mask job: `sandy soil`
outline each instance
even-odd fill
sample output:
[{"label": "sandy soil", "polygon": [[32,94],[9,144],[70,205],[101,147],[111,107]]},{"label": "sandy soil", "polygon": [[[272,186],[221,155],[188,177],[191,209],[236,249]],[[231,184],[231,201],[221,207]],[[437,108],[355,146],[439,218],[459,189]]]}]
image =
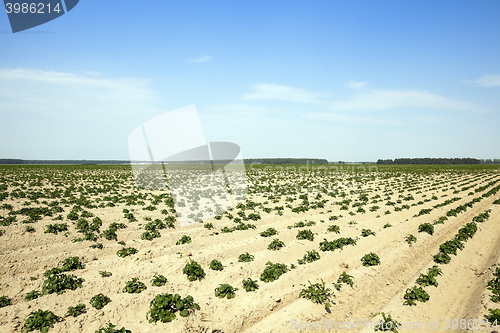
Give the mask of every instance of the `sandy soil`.
[{"label": "sandy soil", "polygon": [[[366,332],[374,330],[361,325],[361,321],[378,322],[381,312],[390,313],[395,319],[404,323],[423,322],[422,328],[409,330],[421,332],[445,332],[445,319],[485,320],[488,308],[496,308],[486,287],[499,261],[500,249],[500,205],[492,205],[498,194],[484,199],[463,213],[435,226],[434,236],[417,232],[420,223],[435,221],[448,210],[482,195],[490,189],[471,195],[467,193],[493,180],[500,179],[497,173],[468,174],[435,174],[433,180],[451,178],[432,191],[431,179],[410,175],[414,179],[413,188],[398,193],[401,184],[392,178],[371,180],[363,185],[370,198],[380,194],[379,210],[370,213],[366,204],[366,213],[349,216],[348,212],[334,203],[343,199],[324,196],[328,201],[323,208],[295,214],[286,207],[282,216],[257,209],[263,219],[249,222],[257,225],[255,229],[216,235],[199,224],[160,230],[161,237],[150,241],[140,239],[144,217],[164,218],[160,211],[167,206],[162,202],[154,212],[141,210],[141,206],[120,205],[89,210],[103,221],[102,230],[115,221],[125,223],[129,227],[118,231],[118,240],[138,249],[137,254],[122,259],[115,254],[122,246],[113,241],[98,239],[104,246],[103,250],[89,248],[92,242],[87,241],[72,243],[72,239],[79,236],[71,222],[64,220],[70,225],[69,236],[42,233],[47,224],[56,223],[49,217],[30,225],[37,230],[33,233],[24,232],[27,224],[17,223],[1,228],[7,232],[0,237],[0,294],[12,298],[12,305],[0,309],[0,332],[20,332],[28,313],[40,309],[49,310],[62,317],[69,307],[83,302],[87,307],[87,312],[75,318],[67,317],[48,332],[93,332],[109,322],[135,332],[294,332],[294,324],[321,321],[332,323],[334,327],[315,331],[343,332],[347,329],[335,328],[335,323],[354,322],[360,326],[350,331]],[[439,287],[425,286],[431,300],[411,307],[403,305],[405,290],[414,285],[418,276],[434,265],[433,256],[439,252],[439,245],[453,238],[459,229],[487,209],[491,209],[490,218],[483,223],[478,223],[478,232],[447,265],[439,265],[443,274],[437,277]],[[86,279],[81,288],[60,295],[50,294],[27,302],[23,299],[28,291],[41,289],[44,272],[71,255],[80,257],[86,268],[70,273]],[[179,317],[170,323],[148,323],[146,316],[151,300],[160,293],[177,293],[183,296],[192,295],[202,309],[184,318]],[[308,280],[316,284],[321,278],[334,293],[330,308],[299,297],[299,293]],[[402,203],[412,204],[436,194],[437,199],[397,212],[386,204],[384,189],[393,187],[392,201],[396,201],[399,194],[412,194],[416,199]],[[265,283],[259,279],[267,261],[297,266],[273,282]],[[340,237],[358,237],[356,245],[329,252],[319,251],[319,245],[324,238],[332,240]],[[206,278],[200,281],[189,282],[181,272],[189,257],[199,262],[205,270]],[[218,299],[213,290],[222,282],[238,288],[235,299]],[[145,283],[148,289],[139,294],[129,294],[122,291],[125,283],[135,277]],[[332,284],[344,270],[354,277],[354,287],[344,286],[338,292]],[[101,310],[91,308],[89,298],[99,293],[109,296],[112,301]],[[380,266],[363,267],[359,258],[371,251],[381,258]],[[421,216],[413,217],[423,208],[429,208],[452,197],[460,197],[460,200]],[[318,250],[322,259],[299,266],[296,262],[309,250]],[[244,292],[242,280],[249,277],[259,282],[259,289],[255,292]],[[313,241],[296,239],[297,230],[310,229],[316,235]],[[233,227],[235,223],[224,217],[220,220],[210,219],[218,232],[224,226]],[[448,187],[450,182],[467,183],[471,190],[455,193]],[[273,238],[279,238],[287,245],[277,252],[266,249]],[[167,277],[168,283],[161,287],[152,286],[150,280],[157,273]],[[132,208],[139,222],[130,223],[123,217],[122,208]],[[213,271],[207,267],[212,259],[219,259],[224,266],[224,271]],[[255,256],[255,260],[248,263],[239,263],[237,257],[246,251]],[[272,238],[261,237],[259,233],[270,227],[275,228],[280,233]],[[286,228],[300,221],[315,221],[315,225],[304,228]],[[174,245],[182,235],[190,235],[194,241],[190,244]],[[20,209],[25,199],[8,199],[2,201]],[[262,194],[254,193],[247,198],[257,203],[268,201]],[[283,195],[278,203],[267,203],[265,207],[284,206],[288,203]],[[361,230],[367,228],[375,232],[376,236],[360,237]],[[333,223],[341,227],[339,235],[326,231]],[[403,238],[410,234],[417,236],[417,242],[410,245]],[[103,279],[98,272],[106,270],[113,273],[111,277]],[[438,323],[438,330],[428,328],[429,321]],[[329,220],[330,215],[344,215],[336,221]],[[309,192],[309,198],[314,198],[318,191]],[[8,211],[2,208],[0,215],[7,216]],[[66,217],[71,207],[61,214]],[[324,181],[319,177],[311,183]],[[383,228],[388,222],[393,227]],[[291,204],[297,207],[298,199]],[[383,215],[389,209],[391,214]]]}]

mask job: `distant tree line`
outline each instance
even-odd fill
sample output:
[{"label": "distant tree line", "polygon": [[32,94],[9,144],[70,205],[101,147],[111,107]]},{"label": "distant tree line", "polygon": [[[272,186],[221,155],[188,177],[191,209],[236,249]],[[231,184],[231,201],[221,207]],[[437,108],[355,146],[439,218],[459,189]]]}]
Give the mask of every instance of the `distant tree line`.
[{"label": "distant tree line", "polygon": [[[0,164],[20,164],[24,165],[35,164],[64,164],[71,165],[69,164],[85,165],[116,164],[130,164],[130,161],[124,160],[34,160],[12,159],[0,159]],[[264,158],[260,159],[244,159],[245,164],[259,163],[260,164],[310,164],[319,165],[328,164],[327,159],[301,158]],[[211,163],[211,161],[191,161],[188,163]],[[213,163],[220,163],[224,162],[226,164],[233,161],[220,161],[213,161]],[[134,161],[138,163],[143,162],[148,163],[147,161]]]},{"label": "distant tree line", "polygon": [[259,163],[260,164],[310,164],[319,165],[328,164],[328,161],[326,159],[302,158],[261,158],[259,159],[244,159],[245,164]]},{"label": "distant tree line", "polygon": [[[385,159],[387,160],[379,159],[376,164],[417,164],[422,165],[429,164],[427,165],[436,164],[483,164],[481,160],[473,158],[399,158],[394,160],[390,159]],[[494,160],[499,162],[500,160]]]}]

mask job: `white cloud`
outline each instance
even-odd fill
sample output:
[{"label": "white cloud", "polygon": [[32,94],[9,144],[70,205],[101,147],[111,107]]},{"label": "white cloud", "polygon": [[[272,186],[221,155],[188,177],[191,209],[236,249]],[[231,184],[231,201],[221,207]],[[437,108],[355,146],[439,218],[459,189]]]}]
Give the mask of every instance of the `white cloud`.
[{"label": "white cloud", "polygon": [[210,56],[201,56],[201,57],[194,59],[188,59],[189,62],[198,63],[198,64],[206,62],[212,59],[212,57]]},{"label": "white cloud", "polygon": [[143,113],[153,109],[158,96],[156,92],[149,87],[147,80],[120,78],[109,79],[95,76],[76,75],[71,73],[25,69],[0,69],[0,109],[4,112],[11,110],[40,113],[59,117],[83,119],[110,120]]},{"label": "white cloud", "polygon": [[487,87],[491,87],[500,86],[500,75],[494,75],[490,74],[488,75],[484,75],[477,79],[472,81],[465,81],[467,82],[476,84]]},{"label": "white cloud", "polygon": [[315,113],[310,113],[303,115],[303,117],[309,119],[324,122],[331,122],[345,124],[357,124],[380,125],[403,125],[407,123],[390,119],[378,119],[372,118],[347,115],[330,113],[323,113],[317,112]]},{"label": "white cloud", "polygon": [[411,90],[382,90],[371,90],[354,94],[351,98],[341,101],[332,101],[328,106],[330,109],[340,111],[355,111],[378,110],[385,110],[399,108],[419,108],[442,109],[462,111],[481,111],[481,107],[468,102],[451,99],[430,93],[425,91]]},{"label": "white cloud", "polygon": [[349,81],[348,83],[348,87],[358,90],[368,86],[368,82],[358,81]]},{"label": "white cloud", "polygon": [[257,84],[252,87],[255,91],[251,93],[245,94],[241,97],[245,100],[261,100],[270,99],[290,101],[294,102],[313,103],[321,103],[324,96],[323,94],[309,92],[303,89],[295,88],[289,86],[269,84],[265,83],[260,83],[262,84]]}]

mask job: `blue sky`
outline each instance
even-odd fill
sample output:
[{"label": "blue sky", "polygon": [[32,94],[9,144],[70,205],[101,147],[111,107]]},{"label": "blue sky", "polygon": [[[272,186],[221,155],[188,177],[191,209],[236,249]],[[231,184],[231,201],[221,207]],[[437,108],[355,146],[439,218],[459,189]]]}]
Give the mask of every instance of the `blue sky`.
[{"label": "blue sky", "polygon": [[500,1],[183,1],[82,0],[72,11],[55,20],[23,32],[12,34],[6,13],[0,15],[0,158],[49,159],[129,159],[127,136],[139,125],[168,111],[195,103],[207,141],[229,141],[239,145],[245,158],[272,157],[298,157],[325,158],[331,161],[375,161],[380,158],[417,157],[457,157],[500,158]]}]

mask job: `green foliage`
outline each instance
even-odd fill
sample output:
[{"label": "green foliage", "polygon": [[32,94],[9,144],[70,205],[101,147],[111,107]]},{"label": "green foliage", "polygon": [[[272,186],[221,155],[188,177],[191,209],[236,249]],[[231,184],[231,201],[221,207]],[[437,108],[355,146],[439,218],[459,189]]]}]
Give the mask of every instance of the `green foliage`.
[{"label": "green foliage", "polygon": [[26,232],[30,232],[31,233],[36,231],[34,227],[28,226],[26,226],[25,229]]},{"label": "green foliage", "polygon": [[428,276],[438,277],[436,276],[441,275],[442,275],[442,271],[438,266],[434,265],[434,266],[428,269]]},{"label": "green foliage", "polygon": [[274,239],[268,246],[269,251],[270,250],[274,250],[275,251],[280,249],[286,245],[282,242],[282,241],[278,239]]},{"label": "green foliage", "polygon": [[209,265],[210,269],[218,271],[222,271],[223,270],[223,266],[221,262],[215,259],[213,259]]},{"label": "green foliage", "polygon": [[147,314],[147,318],[150,323],[161,321],[162,323],[166,323],[171,321],[176,318],[175,312],[179,311],[180,316],[184,317],[188,316],[191,311],[200,310],[200,306],[194,302],[193,297],[189,295],[182,299],[180,295],[176,294],[175,295],[166,293],[158,295],[152,300],[150,304],[150,308]]},{"label": "green foliage", "polygon": [[205,273],[202,267],[195,261],[193,261],[190,257],[188,262],[183,269],[183,274],[187,275],[189,281],[193,281],[197,280],[201,281],[201,279],[205,277]]},{"label": "green foliage", "polygon": [[342,283],[348,284],[352,288],[354,283],[353,278],[353,276],[346,274],[348,273],[344,271],[339,277],[337,280],[337,283],[334,283],[335,288],[340,291]]},{"label": "green foliage", "polygon": [[79,287],[82,287],[82,284],[85,280],[82,278],[78,278],[74,275],[58,274],[54,274],[47,277],[47,279],[43,282],[42,289],[42,294],[45,295],[54,293],[61,294],[66,290],[74,290]]},{"label": "green foliage", "polygon": [[312,231],[308,229],[309,230],[299,230],[296,236],[297,239],[300,240],[308,240],[313,241],[314,239],[314,235]]},{"label": "green foliage", "polygon": [[91,298],[90,303],[95,309],[99,310],[111,302],[111,299],[107,296],[101,293],[99,293]]},{"label": "green foliage", "polygon": [[464,247],[463,243],[456,239],[457,238],[454,239],[446,242],[440,245],[439,249],[441,253],[457,255],[457,249],[458,249],[462,250]]},{"label": "green foliage", "polygon": [[101,234],[101,236],[108,240],[117,240],[117,237],[116,230],[110,229],[106,229],[108,230],[104,230]]},{"label": "green foliage", "polygon": [[416,236],[415,236],[411,234],[407,236],[406,235],[405,240],[406,242],[411,245],[413,243],[417,241],[417,240]]},{"label": "green foliage", "polygon": [[472,222],[465,225],[465,226],[460,229],[455,237],[458,241],[467,241],[468,239],[473,237],[477,231],[477,225]]},{"label": "green foliage", "polygon": [[86,312],[86,308],[85,304],[79,304],[74,307],[70,306],[69,305],[66,315],[67,316],[77,317],[77,316]]},{"label": "green foliage", "polygon": [[372,266],[379,265],[380,263],[380,259],[378,255],[372,252],[368,253],[370,254],[367,254],[361,258],[361,263],[362,261],[363,266]]},{"label": "green foliage", "polygon": [[490,313],[490,315],[487,315],[487,318],[489,322],[496,323],[500,322],[500,309],[496,308],[498,309],[488,309],[488,310]]},{"label": "green foliage", "polygon": [[46,231],[45,229],[44,233],[52,233],[57,235],[59,231],[60,232],[69,230],[68,229],[68,225],[65,223],[61,223],[63,224],[48,224],[46,227]]},{"label": "green foliage", "polygon": [[41,333],[47,333],[49,329],[54,327],[54,323],[56,323],[62,320],[62,318],[47,310],[45,311],[40,309],[30,313],[26,319],[23,328],[22,332],[30,332],[36,330],[40,330]]},{"label": "green foliage", "polygon": [[250,262],[254,260],[254,256],[247,252],[243,254],[240,254],[238,258],[238,262]]},{"label": "green foliage", "polygon": [[212,223],[205,223],[204,226],[206,228],[209,230],[213,229],[214,227]]},{"label": "green foliage", "polygon": [[11,305],[11,299],[10,299],[6,296],[1,296],[0,299],[0,308],[1,308]]},{"label": "green foliage", "polygon": [[165,276],[161,275],[155,275],[151,280],[152,285],[159,287],[165,285],[167,282],[167,278]]},{"label": "green foliage", "polygon": [[311,251],[306,251],[308,252],[304,255],[303,259],[298,259],[298,263],[301,264],[310,263],[312,262],[320,259],[320,255],[317,251],[313,250]]},{"label": "green foliage", "polygon": [[366,237],[371,236],[369,235],[374,235],[375,237],[376,233],[369,229],[362,229],[361,232],[361,236]]},{"label": "green foliage", "polygon": [[326,302],[330,296],[336,297],[332,293],[330,288],[325,288],[325,283],[321,278],[321,283],[317,283],[313,284],[309,281],[309,286],[301,285],[307,288],[300,290],[299,297],[308,299],[316,303],[321,303],[325,302],[325,307],[331,307],[330,303]]},{"label": "green foliage", "polygon": [[237,289],[238,288],[234,288],[228,284],[220,284],[215,290],[215,296],[219,298],[222,298],[227,297],[227,299],[231,299],[235,297],[235,292]]},{"label": "green foliage", "polygon": [[62,269],[64,272],[71,271],[84,268],[84,266],[82,262],[80,262],[79,257],[75,256],[76,257],[69,257],[58,263],[61,264],[62,264]]},{"label": "green foliage", "polygon": [[421,287],[413,286],[413,288],[408,288],[404,296],[405,301],[402,305],[416,305],[415,301],[426,302],[430,298],[427,292]]},{"label": "green foliage", "polygon": [[263,237],[270,237],[275,235],[278,234],[277,230],[274,228],[269,228],[259,234]]},{"label": "green foliage", "polygon": [[96,243],[98,244],[93,244],[88,247],[98,249],[103,249],[103,244],[101,243]]},{"label": "green foliage", "polygon": [[253,280],[250,278],[247,279],[242,281],[243,286],[246,291],[248,292],[257,290],[259,288],[257,280]]},{"label": "green foliage", "polygon": [[340,232],[340,227],[337,225],[330,225],[327,229],[328,232],[333,232],[339,234]]},{"label": "green foliage", "polygon": [[277,263],[274,264],[269,261],[268,263],[267,261],[264,271],[261,275],[260,280],[264,281],[265,282],[271,282],[277,280],[281,275],[285,273],[289,270],[287,266],[288,265]]},{"label": "green foliage", "polygon": [[433,235],[434,231],[434,226],[432,224],[428,223],[422,223],[424,224],[420,224],[418,228],[418,232],[425,232],[431,235]]},{"label": "green foliage", "polygon": [[117,251],[117,255],[120,257],[124,257],[129,256],[138,252],[138,250],[132,247],[128,247],[128,248],[123,247],[123,248]]},{"label": "green foliage", "polygon": [[191,237],[187,235],[183,235],[177,242],[176,245],[187,244],[187,243],[191,243]]},{"label": "green foliage", "polygon": [[107,271],[99,271],[100,275],[103,277],[108,277],[112,276],[112,273]]},{"label": "green foliage", "polygon": [[319,243],[320,249],[322,251],[333,251],[337,249],[338,249],[342,250],[344,246],[349,245],[356,245],[356,240],[353,240],[355,239],[348,237],[350,238],[341,238],[331,241],[326,240],[328,239],[324,239],[324,241]]},{"label": "green foliage", "polygon": [[416,283],[424,287],[427,286],[438,286],[438,283],[433,275],[431,275],[419,274],[421,275],[417,278]]},{"label": "green foliage", "polygon": [[433,256],[434,263],[435,262],[439,264],[447,264],[451,261],[451,257],[447,254],[440,252],[438,254]]},{"label": "green foliage", "polygon": [[137,278],[132,278],[132,280],[127,282],[125,287],[123,288],[123,292],[132,293],[141,293],[142,291],[147,289],[146,285]]},{"label": "green foliage", "polygon": [[396,328],[399,326],[401,327],[402,324],[392,319],[391,315],[389,313],[386,318],[386,316],[384,312],[382,312],[382,316],[383,318],[380,323],[376,325],[374,331],[391,331],[395,333],[399,333],[398,332]]},{"label": "green foliage", "polygon": [[36,290],[31,290],[33,291],[28,292],[23,300],[28,301],[35,299],[43,295],[38,291]]},{"label": "green foliage", "polygon": [[116,329],[116,325],[115,325],[111,323],[107,323],[106,326],[103,327],[95,331],[95,333],[132,333],[131,331],[126,329],[123,327],[120,329]]},{"label": "green foliage", "polygon": [[154,238],[158,238],[162,236],[161,235],[159,231],[155,230],[153,231],[147,231],[142,234],[141,237],[142,240],[150,240],[150,241],[154,239]]}]

